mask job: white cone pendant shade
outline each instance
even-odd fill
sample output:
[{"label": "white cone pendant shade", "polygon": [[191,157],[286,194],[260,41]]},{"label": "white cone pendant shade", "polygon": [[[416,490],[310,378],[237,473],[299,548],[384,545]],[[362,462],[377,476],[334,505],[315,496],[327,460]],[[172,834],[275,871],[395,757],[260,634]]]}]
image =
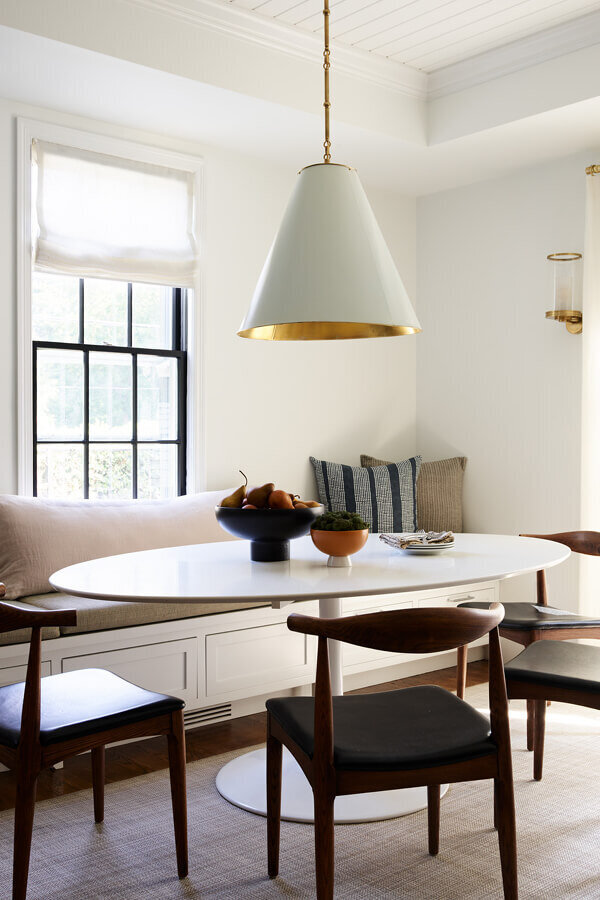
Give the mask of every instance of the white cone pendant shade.
[{"label": "white cone pendant shade", "polygon": [[343,165],[322,162],[302,170],[256,288],[249,311],[237,334],[243,337],[271,340],[304,340],[360,338],[413,334],[421,330],[418,320],[355,170]]}]

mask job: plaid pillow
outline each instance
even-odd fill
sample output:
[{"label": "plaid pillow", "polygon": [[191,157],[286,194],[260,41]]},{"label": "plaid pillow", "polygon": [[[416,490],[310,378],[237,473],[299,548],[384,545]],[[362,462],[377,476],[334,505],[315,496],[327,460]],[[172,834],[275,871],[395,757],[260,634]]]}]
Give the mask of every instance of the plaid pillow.
[{"label": "plaid pillow", "polygon": [[416,456],[401,462],[367,468],[347,466],[310,457],[310,461],[313,466],[320,500],[329,511],[347,510],[351,512],[358,512],[371,527],[371,532],[413,532],[417,530],[416,495],[416,483],[421,463],[421,456]]}]

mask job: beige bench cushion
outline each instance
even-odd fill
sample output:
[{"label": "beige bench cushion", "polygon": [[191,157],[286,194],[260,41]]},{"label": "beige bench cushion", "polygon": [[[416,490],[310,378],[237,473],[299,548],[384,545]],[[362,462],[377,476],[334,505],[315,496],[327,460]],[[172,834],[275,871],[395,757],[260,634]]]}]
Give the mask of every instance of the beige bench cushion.
[{"label": "beige bench cushion", "polygon": [[214,614],[269,605],[264,602],[254,602],[245,604],[227,603],[167,604],[104,601],[96,599],[71,596],[63,593],[54,592],[27,597],[27,604],[38,608],[52,610],[69,608],[77,610],[77,626],[61,626],[60,634],[65,635],[114,629]]},{"label": "beige bench cushion", "polygon": [[[0,646],[21,643],[29,643],[31,634],[31,629],[19,629],[11,632],[0,632]],[[60,637],[59,627],[53,626],[51,627],[46,627],[41,630],[41,636],[43,640]],[[27,610],[33,609],[33,604],[29,604],[21,601],[12,604]]]},{"label": "beige bench cushion", "polygon": [[63,501],[0,495],[0,581],[6,585],[6,600],[46,593],[49,589],[48,579],[53,572],[64,567],[91,559],[148,549],[227,540],[232,538],[218,525],[213,509],[232,489],[186,496],[167,501]]},{"label": "beige bench cushion", "polygon": [[[467,462],[466,457],[455,457],[431,462],[422,462],[417,481],[417,515],[418,527],[428,531],[450,530],[456,532],[463,532],[462,494],[464,470]],[[389,465],[389,463],[363,454],[361,458],[361,466],[370,466]]]}]

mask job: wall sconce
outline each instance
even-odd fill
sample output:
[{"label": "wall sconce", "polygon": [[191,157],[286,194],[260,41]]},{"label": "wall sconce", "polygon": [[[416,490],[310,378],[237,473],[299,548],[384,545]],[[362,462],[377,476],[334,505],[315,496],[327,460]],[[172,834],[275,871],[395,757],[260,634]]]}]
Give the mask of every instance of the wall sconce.
[{"label": "wall sconce", "polygon": [[567,330],[572,334],[578,334],[582,332],[582,254],[575,252],[560,252],[548,255],[547,259],[552,262],[553,270],[554,298],[554,308],[545,312],[546,318],[565,323]]}]

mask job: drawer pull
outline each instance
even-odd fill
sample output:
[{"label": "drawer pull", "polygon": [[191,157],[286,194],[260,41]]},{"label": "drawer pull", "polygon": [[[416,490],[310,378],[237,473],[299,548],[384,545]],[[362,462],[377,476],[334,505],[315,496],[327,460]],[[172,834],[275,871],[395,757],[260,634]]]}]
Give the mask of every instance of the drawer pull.
[{"label": "drawer pull", "polygon": [[448,602],[451,603],[458,603],[475,600],[475,599],[474,595],[468,595],[466,596],[457,598],[453,597],[452,598],[448,598]]}]

